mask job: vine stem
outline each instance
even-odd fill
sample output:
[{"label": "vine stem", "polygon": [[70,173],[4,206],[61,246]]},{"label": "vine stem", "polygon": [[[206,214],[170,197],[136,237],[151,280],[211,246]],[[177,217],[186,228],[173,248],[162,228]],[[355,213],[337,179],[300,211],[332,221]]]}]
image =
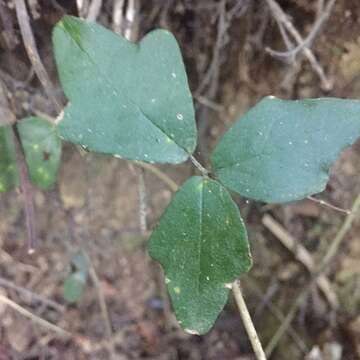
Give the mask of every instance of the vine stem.
[{"label": "vine stem", "polygon": [[257,360],[266,360],[266,356],[261,344],[261,343],[256,331],[246,304],[244,299],[242,293],[240,286],[237,280],[232,284],[232,289],[235,300],[242,320],[250,341],[255,354]]},{"label": "vine stem", "polygon": [[203,176],[207,176],[209,175],[209,171],[204,167],[202,166],[194,156],[190,156],[191,161],[196,168],[200,171]]}]

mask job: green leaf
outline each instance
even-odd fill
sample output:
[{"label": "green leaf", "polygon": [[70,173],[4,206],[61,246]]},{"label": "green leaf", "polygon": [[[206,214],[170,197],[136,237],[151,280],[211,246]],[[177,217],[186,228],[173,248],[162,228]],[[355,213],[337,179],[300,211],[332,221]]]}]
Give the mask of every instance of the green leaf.
[{"label": "green leaf", "polygon": [[46,189],[53,185],[56,180],[57,172],[60,163],[61,155],[61,141],[56,133],[56,127],[46,120],[36,117],[30,117],[20,121],[17,125],[29,170],[31,181],[42,189]]},{"label": "green leaf", "polygon": [[64,297],[68,302],[73,303],[78,301],[82,295],[85,287],[88,275],[88,261],[86,257],[85,257],[83,253],[79,252],[73,256],[71,262],[73,270],[66,278],[64,282]]},{"label": "green leaf", "polygon": [[196,143],[196,130],[193,105],[184,66],[178,45],[172,34],[164,30],[155,30],[150,33],[138,44],[133,43],[95,23],[89,23],[74,17],[66,16],[56,25],[53,35],[56,60],[61,81],[66,95],[70,101],[59,124],[60,135],[66,140],[85,146],[91,151],[112,154],[128,159],[164,163],[179,163],[185,161],[194,150]]},{"label": "green leaf", "polygon": [[227,187],[246,197],[267,202],[275,202],[279,203],[302,199],[309,195],[320,192],[325,188],[329,178],[329,169],[343,149],[353,144],[360,135],[360,101],[328,98],[299,100],[295,101],[283,100],[272,97],[266,97],[253,108],[225,134],[212,155],[213,168],[218,179]]},{"label": "green leaf", "polygon": [[217,182],[207,178],[197,177],[191,177],[176,194],[149,240],[149,254],[161,264],[165,272],[167,285],[178,320],[182,327],[190,333],[203,334],[209,330],[226,303],[229,291],[228,284],[233,282],[240,274],[249,270],[252,264],[246,230],[237,207],[226,190]]},{"label": "green leaf", "polygon": [[7,126],[0,126],[0,193],[10,190],[14,187],[18,186],[19,182],[19,177],[17,168],[16,163],[16,156],[14,143],[12,137],[11,128]]},{"label": "green leaf", "polygon": [[84,289],[86,282],[86,275],[82,272],[78,271],[78,272],[71,273],[71,274],[67,276],[64,282],[64,288],[63,293],[65,300],[66,300],[71,303],[76,302],[79,300],[84,290]]}]

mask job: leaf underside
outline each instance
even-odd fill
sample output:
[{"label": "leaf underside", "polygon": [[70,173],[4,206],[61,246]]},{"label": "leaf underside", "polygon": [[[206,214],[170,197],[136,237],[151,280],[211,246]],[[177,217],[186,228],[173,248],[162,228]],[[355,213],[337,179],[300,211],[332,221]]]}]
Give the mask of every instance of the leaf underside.
[{"label": "leaf underside", "polygon": [[360,101],[329,98],[298,100],[294,101],[284,100],[273,97],[266,97],[239,120],[224,136],[216,148],[212,156],[212,164],[217,177],[222,184],[234,191],[246,197],[267,202],[281,203],[301,199],[324,190],[329,178],[329,170],[341,151],[355,142],[360,135]]},{"label": "leaf underside", "polygon": [[240,274],[249,270],[252,264],[246,230],[237,207],[226,190],[217,182],[203,177],[191,177],[176,194],[149,240],[149,254],[161,264],[165,272],[167,287],[170,294],[177,318],[182,327],[190,333],[199,334],[206,333],[211,327],[227,301],[229,289],[226,284],[232,283]]},{"label": "leaf underside", "polygon": [[164,30],[155,30],[146,35],[139,44],[133,43],[95,23],[88,23],[75,17],[65,16],[57,25],[53,33],[53,40],[56,60],[61,81],[66,95],[70,101],[59,124],[59,132],[64,139],[84,146],[92,151],[117,155],[126,159],[165,163],[179,163],[185,161],[194,150],[196,143],[196,130],[193,105],[184,66],[178,45],[172,34]]},{"label": "leaf underside", "polygon": [[[53,185],[56,180],[57,172],[60,163],[61,153],[61,141],[57,135],[55,126],[47,121],[37,117],[29,117],[18,122],[17,127],[21,141],[25,154],[25,158],[28,168],[31,181],[40,188],[47,189]],[[15,187],[19,186],[19,174],[17,166],[14,140],[12,136],[10,127],[4,126],[0,128],[0,192],[8,191]]]}]

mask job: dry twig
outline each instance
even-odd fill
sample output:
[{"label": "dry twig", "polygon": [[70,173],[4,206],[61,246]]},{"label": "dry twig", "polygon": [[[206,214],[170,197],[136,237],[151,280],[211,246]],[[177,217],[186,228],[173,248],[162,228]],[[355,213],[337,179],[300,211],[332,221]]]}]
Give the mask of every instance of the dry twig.
[{"label": "dry twig", "polygon": [[[297,240],[293,238],[291,234],[286,231],[277,221],[267,214],[262,218],[262,222],[266,228],[270,230],[281,242],[287,249],[293,253],[296,259],[300,261],[312,275],[316,270],[316,266],[314,261],[311,255]],[[330,305],[335,309],[338,307],[339,303],[335,291],[333,290],[330,282],[324,274],[322,274],[316,280],[317,284],[323,293]]]},{"label": "dry twig", "polygon": [[48,329],[57,333],[62,336],[67,337],[71,337],[72,335],[71,333],[61,328],[56,325],[49,322],[48,321],[41,318],[27,310],[5,296],[1,294],[0,295],[0,302],[9,306],[24,316],[28,318],[34,322]]},{"label": "dry twig", "polygon": [[[278,24],[281,23],[284,27],[294,39],[299,46],[301,46],[298,51],[302,50],[305,55],[309,61],[312,67],[319,77],[321,81],[323,89],[328,91],[332,89],[332,84],[328,78],[327,78],[323,69],[313,53],[307,46],[307,44],[303,45],[305,41],[298,31],[294,26],[278,3],[274,0],[266,0],[271,11],[274,17]],[[330,7],[328,15],[324,17],[320,24],[321,25],[328,17],[330,13],[332,7]],[[267,50],[271,55],[274,50],[267,49]],[[291,56],[295,54],[290,52]],[[335,0],[330,0],[331,2]],[[314,35],[311,36],[314,37]]]},{"label": "dry twig", "polygon": [[34,38],[30,24],[29,16],[26,7],[24,0],[14,0],[16,11],[17,16],[21,34],[23,39],[24,46],[34,69],[46,93],[53,103],[57,112],[61,112],[61,106],[56,97],[55,91],[48,75],[39,55]]},{"label": "dry twig", "polygon": [[28,251],[31,255],[35,250],[37,242],[36,224],[35,215],[34,203],[33,196],[33,187],[31,183],[23,149],[21,143],[19,136],[15,128],[11,127],[15,146],[16,158],[16,162],[19,170],[20,184],[25,205],[25,211],[26,223],[28,239]]},{"label": "dry twig", "polygon": [[325,207],[327,207],[331,209],[342,213],[347,215],[351,213],[351,210],[341,208],[331,204],[323,200],[319,199],[316,198],[312,196],[308,196],[307,198],[312,201],[317,203]]},{"label": "dry twig", "polygon": [[283,335],[290,325],[298,310],[303,303],[310,291],[313,285],[317,280],[318,277],[322,275],[336,255],[341,244],[345,238],[345,236],[350,229],[353,223],[357,218],[360,207],[360,194],[359,194],[353,204],[351,212],[346,218],[331,244],[328,250],[313,275],[310,281],[300,292],[288,313],[284,321],[266,347],[266,353],[269,357],[276,347]]},{"label": "dry twig", "polygon": [[65,309],[64,306],[54,301],[40,295],[30,290],[15,284],[12,282],[6,279],[0,277],[0,286],[15,290],[19,293],[24,295],[30,298],[31,301],[35,300],[44,304],[60,312],[64,312]]}]

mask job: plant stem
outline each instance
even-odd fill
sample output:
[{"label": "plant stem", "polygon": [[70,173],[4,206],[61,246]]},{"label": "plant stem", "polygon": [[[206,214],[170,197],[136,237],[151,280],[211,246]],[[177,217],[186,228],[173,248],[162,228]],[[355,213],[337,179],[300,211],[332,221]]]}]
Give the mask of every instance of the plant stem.
[{"label": "plant stem", "polygon": [[28,170],[23,149],[18,135],[16,129],[12,126],[13,140],[14,138],[16,157],[16,162],[19,170],[20,180],[20,184],[25,205],[25,211],[26,223],[28,238],[28,253],[31,254],[35,251],[37,240],[36,227],[35,212],[33,198],[33,190],[31,182],[30,182]]},{"label": "plant stem", "polygon": [[232,289],[234,297],[238,307],[240,315],[246,330],[257,360],[266,360],[266,356],[263,349],[250,315],[243,297],[240,286],[236,280],[232,285]]},{"label": "plant stem", "polygon": [[179,188],[179,186],[166,174],[158,168],[156,166],[146,163],[139,161],[134,161],[134,164],[152,173],[165,183],[169,188],[171,191],[176,192]]},{"label": "plant stem", "polygon": [[194,166],[200,171],[203,176],[208,176],[209,172],[206,168],[205,168],[198,162],[194,156],[190,156],[190,158]]}]

